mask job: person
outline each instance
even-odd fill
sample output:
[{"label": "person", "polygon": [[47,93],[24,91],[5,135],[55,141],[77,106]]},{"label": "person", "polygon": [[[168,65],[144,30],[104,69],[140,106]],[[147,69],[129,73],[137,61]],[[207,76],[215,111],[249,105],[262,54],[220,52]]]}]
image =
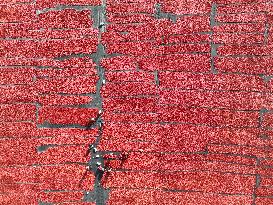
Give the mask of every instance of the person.
[{"label": "person", "polygon": [[92,151],[94,152],[92,153],[96,153],[97,151],[97,149],[92,143],[89,147],[89,152]]},{"label": "person", "polygon": [[124,159],[125,161],[128,157],[128,152],[122,151],[124,152],[121,152],[118,158],[123,161]]},{"label": "person", "polygon": [[108,154],[107,154],[103,156],[103,159],[107,160],[112,159],[116,159],[116,155],[115,155],[112,153]]},{"label": "person", "polygon": [[100,173],[104,173],[106,170],[106,172],[110,172],[111,170],[111,168],[107,168],[107,169],[102,166],[101,162],[97,162],[96,165],[97,165],[97,169]]},{"label": "person", "polygon": [[108,154],[103,156],[103,159],[110,160],[108,159],[118,160],[122,160],[122,161],[128,158],[128,153],[123,151],[123,153],[122,151],[119,155],[115,155],[112,153]]},{"label": "person", "polygon": [[97,168],[98,171],[102,172],[106,171],[105,170],[100,164]]}]

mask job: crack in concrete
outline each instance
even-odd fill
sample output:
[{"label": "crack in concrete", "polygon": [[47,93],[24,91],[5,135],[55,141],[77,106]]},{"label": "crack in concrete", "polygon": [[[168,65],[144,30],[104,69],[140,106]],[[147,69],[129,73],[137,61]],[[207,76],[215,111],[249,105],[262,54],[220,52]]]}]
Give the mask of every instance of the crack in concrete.
[{"label": "crack in concrete", "polygon": [[104,32],[106,31],[106,27],[107,23],[106,19],[105,4],[104,5],[98,6],[93,7],[92,10],[93,27],[94,28],[99,29],[100,32],[98,33]]},{"label": "crack in concrete", "polygon": [[37,128],[71,128],[86,129],[87,127],[88,126],[84,126],[77,124],[53,124],[49,123],[46,121],[42,124],[37,124]]},{"label": "crack in concrete", "polygon": [[255,177],[255,184],[253,189],[252,200],[253,198],[252,205],[256,205],[256,197],[257,199],[256,191],[259,186],[260,186],[261,180],[261,176],[258,174],[256,174]]},{"label": "crack in concrete", "polygon": [[265,108],[264,108],[259,111],[259,112],[258,127],[261,128],[262,126],[262,124],[264,120],[264,115],[270,111]]},{"label": "crack in concrete", "polygon": [[88,10],[92,10],[95,6],[88,6],[72,5],[57,5],[56,7],[46,8],[40,10],[36,10],[36,15],[38,15],[46,13],[52,11],[61,11],[67,9],[74,9],[78,11]]},{"label": "crack in concrete", "polygon": [[54,203],[51,203],[39,201],[38,204],[39,205],[54,205]]},{"label": "crack in concrete", "polygon": [[266,85],[273,77],[273,76],[267,75],[266,75],[260,74],[262,75],[257,75],[260,76],[263,80]]},{"label": "crack in concrete", "polygon": [[45,152],[50,148],[56,147],[58,145],[54,145],[49,144],[45,145],[42,145],[37,147],[37,152],[40,153]]},{"label": "crack in concrete", "polygon": [[154,71],[155,83],[157,87],[158,87],[160,83],[159,81],[159,77],[158,74],[159,76],[158,71]]},{"label": "crack in concrete", "polygon": [[[81,53],[80,54],[76,54],[66,55],[58,57],[53,58],[53,60],[61,61],[68,60],[74,58],[80,58],[89,57],[93,54],[89,54]],[[46,67],[44,68],[46,68],[50,67],[48,66]]]},{"label": "crack in concrete", "polygon": [[215,18],[217,14],[217,4],[215,3],[213,3],[211,9],[210,20],[211,34],[210,38],[211,42],[210,41],[211,49],[211,71],[213,74],[217,74],[218,72],[219,71],[215,68],[215,64],[214,60],[216,56],[217,58],[217,49],[218,45],[214,43],[213,38],[213,33],[214,35],[213,28],[213,27],[217,25],[217,23],[215,19]]},{"label": "crack in concrete", "polygon": [[268,43],[269,29],[270,26],[268,22],[267,21],[265,25],[264,38],[264,44],[267,45]]},{"label": "crack in concrete", "polygon": [[161,11],[161,5],[162,4],[159,3],[155,4],[155,13],[154,15],[156,19],[166,19],[170,20],[174,23],[176,23],[178,16],[178,15],[171,13],[165,13]]},{"label": "crack in concrete", "polygon": [[210,25],[212,29],[213,27],[218,25],[216,21],[217,9],[217,4],[216,3],[212,3],[211,11],[210,18]]}]

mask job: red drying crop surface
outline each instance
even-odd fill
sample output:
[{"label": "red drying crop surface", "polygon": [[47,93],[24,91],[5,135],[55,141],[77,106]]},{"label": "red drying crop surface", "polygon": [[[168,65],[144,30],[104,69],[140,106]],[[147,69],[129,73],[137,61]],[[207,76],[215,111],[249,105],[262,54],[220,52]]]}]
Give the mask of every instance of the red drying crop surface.
[{"label": "red drying crop surface", "polygon": [[273,63],[273,3],[269,0],[53,0],[1,0],[0,8],[0,205],[96,205],[265,205],[273,204]]}]

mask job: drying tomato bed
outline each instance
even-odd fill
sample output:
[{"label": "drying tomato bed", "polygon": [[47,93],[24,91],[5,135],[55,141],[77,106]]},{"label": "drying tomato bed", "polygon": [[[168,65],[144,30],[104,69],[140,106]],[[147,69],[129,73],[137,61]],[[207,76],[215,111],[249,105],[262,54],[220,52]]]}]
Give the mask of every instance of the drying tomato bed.
[{"label": "drying tomato bed", "polygon": [[[273,66],[273,3],[268,0],[129,0],[1,0],[0,5],[0,175],[0,205],[57,204],[159,205],[163,204],[184,205],[254,205],[273,205]],[[99,169],[105,171],[99,179],[92,163],[102,159]],[[90,145],[98,149],[91,153]]]}]

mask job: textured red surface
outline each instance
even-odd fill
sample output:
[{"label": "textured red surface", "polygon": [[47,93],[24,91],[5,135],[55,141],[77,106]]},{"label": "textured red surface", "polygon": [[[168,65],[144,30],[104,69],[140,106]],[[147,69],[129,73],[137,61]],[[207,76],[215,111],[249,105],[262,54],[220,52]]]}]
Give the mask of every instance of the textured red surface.
[{"label": "textured red surface", "polygon": [[97,112],[99,112],[95,109],[85,108],[68,108],[52,107],[48,107],[44,106],[43,108],[39,110],[39,116],[38,123],[42,124],[45,122],[47,122],[51,124],[77,124],[77,123],[84,126],[88,124],[92,118],[96,118],[97,116]]},{"label": "textured red surface", "polygon": [[[269,0],[107,0],[2,0],[0,4],[0,205],[30,205],[47,204],[92,205],[97,204],[120,205],[273,205],[273,79],[273,50],[273,3]],[[99,159],[106,170],[100,180],[92,167]],[[98,153],[91,153],[90,144],[98,148]]]},{"label": "textured red surface", "polygon": [[219,194],[215,194],[196,192],[172,192],[141,190],[134,190],[114,189],[110,194],[109,204],[113,205],[116,204],[124,204],[128,205],[133,204],[149,204],[153,205],[162,204],[169,204],[173,205],[180,204],[185,204],[194,205],[200,203],[200,202],[205,205],[209,205],[213,203],[216,204],[232,205],[243,204],[251,204],[252,199],[248,196],[228,196]]}]

